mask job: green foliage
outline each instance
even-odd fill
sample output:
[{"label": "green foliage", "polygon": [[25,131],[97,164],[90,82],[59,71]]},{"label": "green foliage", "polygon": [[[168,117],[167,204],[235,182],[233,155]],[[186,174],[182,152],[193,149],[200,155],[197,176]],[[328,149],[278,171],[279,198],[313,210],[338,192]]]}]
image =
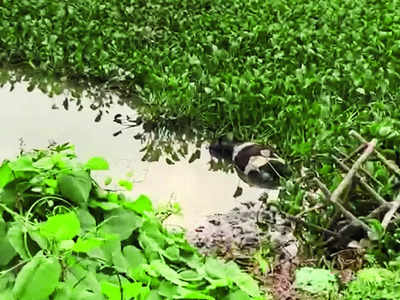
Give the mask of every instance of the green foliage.
[{"label": "green foliage", "polygon": [[[397,88],[400,71],[398,62],[400,29],[399,4],[396,0],[383,4],[379,1],[357,0],[337,0],[309,1],[301,0],[263,1],[259,0],[197,1],[190,0],[110,1],[88,0],[50,1],[18,1],[4,0],[0,9],[0,61],[28,64],[36,69],[64,76],[93,78],[122,85],[124,89],[139,94],[143,100],[145,117],[156,119],[190,119],[218,133],[233,132],[236,138],[279,142],[281,148],[288,154],[307,157],[316,150],[328,150],[342,141],[339,137],[349,129],[362,129],[362,133],[388,137],[392,143],[400,141],[399,124],[398,95],[392,91]],[[373,125],[365,127],[371,120]]]},{"label": "green foliage", "polygon": [[326,294],[337,293],[338,289],[338,285],[337,281],[336,276],[332,274],[329,270],[312,268],[308,267],[304,267],[297,270],[296,273],[296,279],[295,284],[298,289],[314,294]]},{"label": "green foliage", "polygon": [[387,299],[398,299],[400,292],[400,271],[391,271],[387,269],[379,268],[369,268],[367,269],[360,270],[357,274],[356,280],[353,281],[349,284],[345,293],[345,299],[351,300],[372,299],[370,300]]},{"label": "green foliage", "polygon": [[54,216],[48,218],[48,220],[41,225],[39,230],[41,235],[46,238],[50,240],[54,239],[58,241],[66,240],[70,240],[79,234],[80,230],[80,224],[79,220],[74,212],[63,214],[58,214]]},{"label": "green foliage", "polygon": [[15,284],[13,289],[13,293],[16,299],[24,300],[39,299],[47,299],[54,291],[58,283],[61,272],[61,267],[58,261],[55,257],[44,257],[40,252],[35,256],[21,269],[16,278]]},{"label": "green foliage", "polygon": [[200,255],[186,240],[183,232],[171,233],[163,227],[148,197],[141,195],[135,200],[130,199],[122,193],[101,191],[90,175],[90,171],[109,168],[106,161],[97,157],[90,159],[85,165],[77,162],[72,146],[66,144],[22,154],[13,161],[4,161],[1,166],[0,213],[0,297],[7,299],[54,299],[58,300],[73,299],[99,300],[104,299],[135,299],[140,300],[163,299],[264,299],[255,280],[245,273],[234,263]]}]

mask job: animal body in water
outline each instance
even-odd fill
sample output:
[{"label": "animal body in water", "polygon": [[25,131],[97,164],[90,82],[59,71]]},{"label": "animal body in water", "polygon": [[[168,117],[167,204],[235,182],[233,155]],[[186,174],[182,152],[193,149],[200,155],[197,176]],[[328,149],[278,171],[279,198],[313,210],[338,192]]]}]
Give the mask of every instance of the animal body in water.
[{"label": "animal body in water", "polygon": [[250,185],[268,188],[276,188],[279,184],[280,177],[288,177],[291,173],[285,161],[277,155],[275,151],[270,147],[249,142],[245,143],[237,143],[220,140],[217,142],[211,144],[209,148],[210,154],[214,157],[232,162],[240,178]]}]

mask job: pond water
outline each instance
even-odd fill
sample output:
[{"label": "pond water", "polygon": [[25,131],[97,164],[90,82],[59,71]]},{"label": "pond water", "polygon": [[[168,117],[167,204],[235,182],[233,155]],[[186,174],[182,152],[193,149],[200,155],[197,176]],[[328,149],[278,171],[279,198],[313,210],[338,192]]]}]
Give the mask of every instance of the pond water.
[{"label": "pond water", "polygon": [[[191,229],[204,217],[210,214],[229,211],[240,202],[258,199],[266,190],[247,186],[244,182],[239,183],[243,190],[242,195],[236,198],[233,197],[240,180],[235,173],[216,170],[208,151],[206,143],[201,144],[185,140],[185,137],[174,140],[175,136],[169,132],[145,132],[142,126],[127,128],[114,120],[117,113],[135,119],[138,115],[134,109],[120,101],[109,101],[108,105],[103,105],[101,114],[96,101],[87,96],[76,102],[68,100],[70,93],[64,91],[61,95],[50,97],[38,89],[28,89],[29,84],[23,81],[11,84],[7,83],[0,90],[1,109],[0,114],[0,160],[15,157],[19,152],[21,140],[25,150],[47,147],[52,140],[58,143],[70,142],[75,145],[78,156],[83,161],[93,156],[103,156],[110,162],[110,171],[96,172],[95,177],[100,178],[110,176],[115,179],[126,179],[125,175],[129,172],[133,174],[130,178],[134,183],[132,194],[135,197],[143,193],[147,195],[156,203],[164,203],[170,200],[179,202],[182,209],[183,216],[168,220],[169,223],[182,225]],[[156,147],[176,149],[170,151],[177,160],[176,152],[180,152],[180,160],[173,163],[171,158],[166,162],[165,153]]]}]

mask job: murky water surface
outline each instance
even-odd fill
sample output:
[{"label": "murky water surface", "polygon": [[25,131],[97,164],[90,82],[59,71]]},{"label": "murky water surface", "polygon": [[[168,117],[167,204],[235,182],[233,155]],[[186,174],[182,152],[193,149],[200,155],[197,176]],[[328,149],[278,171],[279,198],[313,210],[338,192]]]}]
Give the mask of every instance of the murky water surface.
[{"label": "murky water surface", "polygon": [[[233,197],[240,180],[235,173],[219,171],[212,162],[206,144],[199,145],[183,140],[171,141],[171,134],[167,132],[148,132],[144,134],[144,128],[140,126],[124,129],[124,125],[115,121],[115,116],[121,114],[121,118],[128,116],[134,120],[137,116],[136,111],[125,104],[114,102],[102,106],[102,114],[93,98],[81,99],[81,103],[71,102],[63,95],[50,97],[36,88],[29,92],[27,83],[21,82],[13,85],[14,89],[10,91],[11,84],[7,84],[0,89],[0,160],[18,155],[21,138],[25,150],[47,147],[52,140],[58,143],[70,142],[75,145],[78,156],[83,161],[93,156],[104,156],[109,161],[111,170],[104,172],[98,172],[94,175],[100,179],[108,175],[117,180],[126,178],[125,174],[132,172],[130,179],[134,182],[133,197],[146,193],[155,203],[164,203],[170,200],[179,202],[183,212],[183,216],[168,221],[190,228],[195,226],[203,216],[219,212],[227,212],[241,201],[258,199],[265,190],[249,187],[243,182],[239,183],[244,193],[238,198]],[[170,153],[169,157],[163,154],[165,147]],[[113,136],[121,130],[121,133]]]}]

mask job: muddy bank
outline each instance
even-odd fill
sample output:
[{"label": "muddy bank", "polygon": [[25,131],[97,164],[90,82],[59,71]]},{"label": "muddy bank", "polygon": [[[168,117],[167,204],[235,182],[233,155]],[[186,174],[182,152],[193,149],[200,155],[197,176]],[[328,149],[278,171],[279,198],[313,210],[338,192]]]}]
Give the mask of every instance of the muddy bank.
[{"label": "muddy bank", "polygon": [[297,253],[297,243],[293,233],[293,224],[279,213],[275,207],[263,203],[268,195],[264,194],[259,200],[253,201],[241,201],[232,209],[226,213],[218,213],[210,215],[205,218],[193,229],[188,231],[187,236],[190,242],[194,245],[199,248],[202,253],[209,254],[216,254],[224,256],[228,256],[232,255],[236,258],[242,258],[251,257],[260,247],[263,243],[267,243],[271,244],[281,258],[288,258],[295,257]]}]

